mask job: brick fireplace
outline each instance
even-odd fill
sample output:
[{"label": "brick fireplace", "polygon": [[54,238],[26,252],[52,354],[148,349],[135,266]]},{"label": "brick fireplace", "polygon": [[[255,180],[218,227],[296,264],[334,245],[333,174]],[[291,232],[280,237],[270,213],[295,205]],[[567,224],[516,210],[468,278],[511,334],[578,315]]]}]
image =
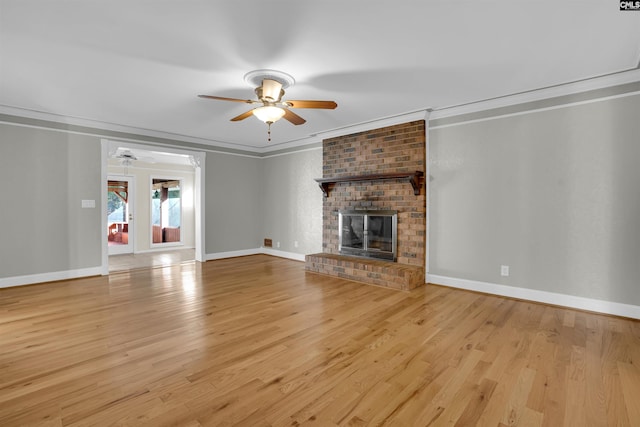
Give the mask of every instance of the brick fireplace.
[{"label": "brick fireplace", "polygon": [[[309,271],[332,275],[377,285],[409,290],[424,283],[426,228],[426,211],[424,181],[421,175],[425,170],[425,120],[411,122],[329,139],[323,140],[323,187],[327,194],[323,202],[323,253],[307,255],[305,268]],[[397,210],[397,262],[365,259],[340,255],[338,248],[338,224],[339,210]]]}]

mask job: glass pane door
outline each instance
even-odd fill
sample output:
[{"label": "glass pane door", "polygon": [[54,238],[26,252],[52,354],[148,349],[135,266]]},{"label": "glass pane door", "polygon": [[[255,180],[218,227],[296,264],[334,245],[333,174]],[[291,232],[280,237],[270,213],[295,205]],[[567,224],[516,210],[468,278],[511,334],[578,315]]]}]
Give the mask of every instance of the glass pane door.
[{"label": "glass pane door", "polygon": [[182,242],[181,235],[182,205],[181,200],[181,180],[152,178],[151,203],[152,244],[163,244],[167,243],[178,244]]},{"label": "glass pane door", "polygon": [[129,253],[133,252],[133,187],[133,178],[126,176],[109,176],[108,181],[107,204],[107,221],[108,251],[109,255],[118,254]]}]

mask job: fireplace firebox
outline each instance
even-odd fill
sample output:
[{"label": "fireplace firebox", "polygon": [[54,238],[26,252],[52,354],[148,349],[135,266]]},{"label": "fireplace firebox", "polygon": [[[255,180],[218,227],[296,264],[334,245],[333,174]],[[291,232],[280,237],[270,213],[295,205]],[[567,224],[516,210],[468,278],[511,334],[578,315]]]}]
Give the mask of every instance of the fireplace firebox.
[{"label": "fireplace firebox", "polygon": [[339,212],[339,250],[341,254],[395,261],[397,257],[396,251],[397,243],[397,211],[387,210],[344,210]]}]

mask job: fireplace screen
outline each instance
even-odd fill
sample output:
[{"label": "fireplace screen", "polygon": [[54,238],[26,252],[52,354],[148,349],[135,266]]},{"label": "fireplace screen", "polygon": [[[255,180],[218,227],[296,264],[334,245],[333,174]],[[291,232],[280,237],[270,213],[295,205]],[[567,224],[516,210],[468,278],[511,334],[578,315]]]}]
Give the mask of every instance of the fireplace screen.
[{"label": "fireplace screen", "polygon": [[339,212],[339,250],[341,254],[352,255],[390,260],[396,261],[397,212],[386,210],[352,210]]}]

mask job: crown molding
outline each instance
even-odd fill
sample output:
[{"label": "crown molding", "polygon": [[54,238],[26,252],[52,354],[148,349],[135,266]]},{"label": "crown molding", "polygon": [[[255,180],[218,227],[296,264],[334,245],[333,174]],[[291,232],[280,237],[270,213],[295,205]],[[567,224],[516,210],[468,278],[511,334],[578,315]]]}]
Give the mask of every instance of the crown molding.
[{"label": "crown molding", "polygon": [[[185,135],[130,126],[122,125],[90,119],[62,115],[0,104],[0,114],[15,116],[31,119],[48,121],[67,125],[85,127],[94,129],[98,131],[106,131],[117,132],[135,135],[190,143],[209,146],[213,148],[222,148],[259,153],[261,150],[256,147],[210,139],[201,138]],[[103,135],[98,132],[94,135],[108,137],[108,135]]]},{"label": "crown molding", "polygon": [[312,137],[319,137],[321,140],[341,136],[352,134],[405,123],[418,120],[429,120],[430,116],[430,108],[421,110],[409,112],[387,117],[359,123],[342,127],[315,133]]},{"label": "crown molding", "polygon": [[415,120],[428,119],[428,110],[423,110],[406,113],[346,126],[316,133],[304,138],[270,145],[265,147],[256,147],[207,139],[192,137],[184,135],[114,124],[95,120],[66,116],[0,104],[0,114],[15,116],[95,129],[95,135],[107,138],[123,139],[112,136],[100,134],[100,131],[120,132],[129,134],[191,143],[208,146],[210,149],[223,148],[234,150],[240,150],[257,154],[266,154],[277,151],[297,148],[320,142],[324,139],[404,123]]},{"label": "crown molding", "polygon": [[432,120],[472,113],[547,99],[616,86],[640,81],[640,69],[634,69],[559,85],[529,91],[466,104],[446,107],[434,108],[430,116],[431,121]]},{"label": "crown molding", "polygon": [[[256,147],[210,139],[128,126],[88,119],[72,117],[0,104],[0,113],[9,115],[101,130],[197,144],[207,146],[212,150],[216,148],[234,150],[239,150],[258,155],[266,154],[276,151],[294,149],[320,142],[325,139],[391,126],[417,120],[431,120],[455,116],[563,96],[640,81],[640,68],[565,84],[460,105],[435,108],[427,108],[376,119],[314,133],[304,138],[271,145],[264,147]],[[101,135],[97,131],[96,136],[111,137],[108,135]]]}]

